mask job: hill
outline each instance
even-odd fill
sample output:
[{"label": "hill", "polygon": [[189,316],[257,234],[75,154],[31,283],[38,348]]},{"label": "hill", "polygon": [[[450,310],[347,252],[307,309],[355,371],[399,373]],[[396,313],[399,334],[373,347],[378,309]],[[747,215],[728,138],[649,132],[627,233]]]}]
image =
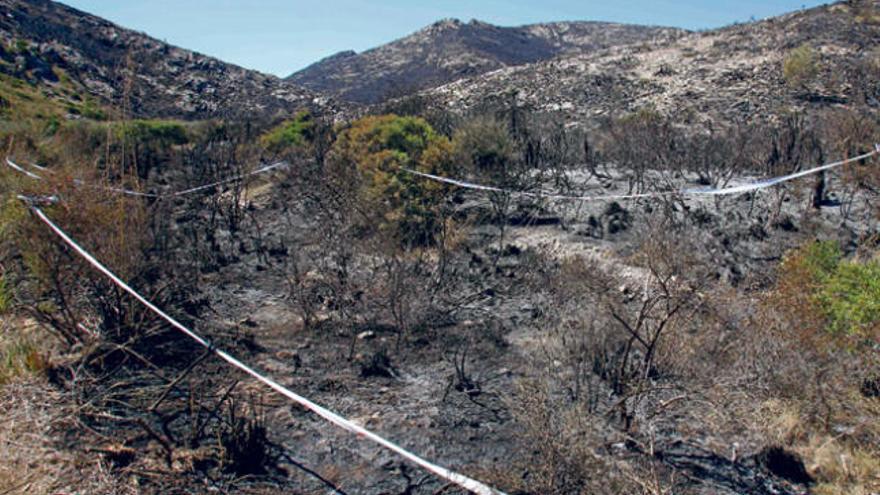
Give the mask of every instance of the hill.
[{"label": "hill", "polygon": [[[800,109],[842,106],[864,101],[876,109],[880,95],[877,83],[880,66],[876,49],[880,36],[876,2],[860,2],[858,6],[843,2],[747,24],[741,24],[652,43],[631,44],[514,67],[506,67],[487,74],[460,80],[430,91],[440,106],[462,112],[514,95],[519,105],[560,116],[570,123],[582,123],[598,117],[651,108],[683,121],[705,121],[721,117],[725,120],[763,118],[775,113],[782,107]],[[784,66],[786,59],[799,48],[810,58],[809,79],[786,81]]]},{"label": "hill", "polygon": [[126,29],[102,19],[49,0],[0,0],[0,73],[42,88],[47,95],[70,106],[79,106],[85,97],[122,109],[132,116],[195,119],[241,115],[254,112],[273,114],[280,111],[289,112],[306,105],[326,106],[327,101],[294,84],[165,43],[141,33]]},{"label": "hill", "polygon": [[685,33],[678,29],[595,22],[561,22],[512,27],[501,27],[474,20],[467,23],[447,18],[406,37],[359,54],[352,51],[341,52],[318,62],[290,76],[288,80],[318,92],[337,95],[342,99],[362,103],[376,103],[388,97],[434,87],[466,77],[473,77],[498,69],[549,60],[561,55],[582,54],[615,46],[652,41],[674,39]]}]

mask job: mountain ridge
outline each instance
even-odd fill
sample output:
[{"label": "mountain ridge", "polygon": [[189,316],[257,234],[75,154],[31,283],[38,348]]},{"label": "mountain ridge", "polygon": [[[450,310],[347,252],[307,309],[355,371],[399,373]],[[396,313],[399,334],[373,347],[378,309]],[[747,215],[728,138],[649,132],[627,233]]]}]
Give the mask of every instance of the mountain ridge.
[{"label": "mountain ridge", "polygon": [[[291,113],[301,107],[332,107],[330,100],[287,81],[160,41],[144,33],[125,28],[99,17],[51,0],[0,0],[0,40],[3,44],[0,72],[46,87],[51,91],[57,88],[59,73],[71,81],[81,90],[112,106],[127,108],[133,116],[147,117],[197,119],[253,114],[268,115]],[[66,98],[57,91],[58,98]]]},{"label": "mountain ridge", "polygon": [[431,88],[463,78],[477,76],[497,69],[548,60],[569,53],[578,53],[631,43],[654,42],[684,35],[687,31],[683,29],[592,21],[554,22],[511,27],[497,26],[473,19],[469,23],[450,18],[440,20],[409,35],[360,53],[346,50],[327,57],[293,74],[286,79],[309,89],[345,100],[363,104],[377,103],[388,97]]},{"label": "mountain ridge", "polygon": [[[550,60],[495,70],[475,77],[464,78],[422,92],[438,106],[456,112],[465,112],[491,101],[506,98],[515,88],[518,104],[559,116],[569,124],[582,123],[591,119],[649,108],[670,115],[679,115],[682,122],[691,119],[733,121],[775,115],[781,107],[795,110],[840,106],[863,100],[876,109],[880,103],[880,66],[874,48],[880,44],[880,18],[866,17],[844,1],[753,22],[733,25],[649,44],[615,46],[589,53],[563,56]],[[784,63],[791,52],[802,46],[807,47],[813,59],[816,74],[802,86],[790,83],[785,80]]]}]

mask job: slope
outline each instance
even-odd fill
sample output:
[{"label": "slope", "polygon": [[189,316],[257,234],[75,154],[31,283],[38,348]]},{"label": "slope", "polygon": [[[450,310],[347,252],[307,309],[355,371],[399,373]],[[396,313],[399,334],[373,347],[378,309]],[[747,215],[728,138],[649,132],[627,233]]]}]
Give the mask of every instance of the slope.
[{"label": "slope", "polygon": [[406,37],[359,54],[349,51],[333,55],[290,76],[288,80],[316,91],[337,95],[342,99],[363,103],[376,103],[388,97],[433,87],[465,77],[476,76],[497,69],[547,60],[563,54],[584,53],[613,46],[676,38],[685,32],[677,29],[594,22],[562,22],[513,27],[500,27],[474,20],[466,24],[453,18],[438,22]]},{"label": "slope", "polygon": [[[513,92],[519,105],[558,116],[568,124],[584,123],[596,118],[651,108],[685,122],[721,119],[729,121],[765,118],[783,108],[801,110],[862,104],[877,108],[880,97],[880,62],[876,48],[880,42],[880,25],[876,1],[829,5],[752,23],[736,25],[651,44],[621,46],[517,67],[504,68],[482,76],[464,79],[429,91],[441,106],[464,112],[493,101],[508,100]],[[783,64],[798,48],[809,54],[804,78],[786,80]]]},{"label": "slope", "polygon": [[325,105],[326,101],[293,84],[161,42],[144,34],[122,28],[102,19],[49,0],[0,0],[0,72],[43,89],[51,96],[72,104],[78,104],[80,99],[91,97],[138,117],[168,117],[192,119],[235,116],[254,113],[271,115],[277,112],[294,110],[305,105]]}]

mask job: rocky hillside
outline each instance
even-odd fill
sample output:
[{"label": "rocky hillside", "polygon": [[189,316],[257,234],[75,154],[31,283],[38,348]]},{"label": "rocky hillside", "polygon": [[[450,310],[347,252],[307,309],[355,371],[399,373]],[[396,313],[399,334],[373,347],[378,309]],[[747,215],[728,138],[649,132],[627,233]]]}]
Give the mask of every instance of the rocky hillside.
[{"label": "rocky hillside", "polygon": [[43,87],[55,98],[78,100],[85,95],[96,97],[100,102],[141,117],[205,118],[258,112],[270,115],[280,111],[289,112],[306,105],[327,106],[327,100],[318,98],[311,92],[286,81],[233,65],[161,42],[144,34],[122,28],[107,21],[49,0],[0,0],[0,73]]},{"label": "rocky hillside", "polygon": [[[876,48],[880,42],[880,17],[877,2],[848,2],[824,6],[762,21],[647,43],[616,46],[522,66],[503,68],[488,74],[453,82],[430,92],[442,106],[462,111],[515,95],[520,105],[562,116],[567,123],[583,123],[597,117],[649,108],[674,116],[684,122],[722,118],[726,120],[759,118],[776,112],[782,107],[804,109],[864,102],[877,108],[880,97],[880,62]],[[807,62],[801,80],[786,80],[784,66],[785,59],[804,45]]]},{"label": "rocky hillside", "polygon": [[552,59],[560,55],[585,54],[598,50],[621,45],[665,41],[680,37],[685,32],[676,29],[593,22],[565,22],[529,25],[520,27],[501,27],[477,21],[466,23],[453,19],[438,22],[404,38],[359,54],[349,51],[334,55],[290,76],[288,80],[316,91],[337,95],[342,99],[363,103],[376,103],[388,97],[437,86],[466,77],[478,76],[489,71]]}]

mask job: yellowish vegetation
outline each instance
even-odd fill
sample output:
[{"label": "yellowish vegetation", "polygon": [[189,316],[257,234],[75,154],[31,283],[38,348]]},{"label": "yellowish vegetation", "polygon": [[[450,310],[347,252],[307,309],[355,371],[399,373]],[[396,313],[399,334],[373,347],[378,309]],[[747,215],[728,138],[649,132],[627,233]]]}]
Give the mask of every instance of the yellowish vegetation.
[{"label": "yellowish vegetation", "polygon": [[[835,243],[813,242],[789,253],[781,266],[778,284],[771,298],[773,305],[783,310],[779,336],[806,356],[800,382],[786,393],[786,397],[765,402],[756,416],[756,425],[769,441],[793,450],[802,456],[808,471],[818,481],[814,492],[822,495],[867,494],[877,493],[880,487],[880,400],[861,390],[863,379],[876,379],[877,357],[869,342],[876,335],[877,323],[873,310],[876,296],[873,286],[876,261],[855,261],[846,259]],[[852,273],[865,273],[866,277],[855,277]],[[848,308],[851,301],[859,308]]]},{"label": "yellowish vegetation", "polygon": [[876,24],[880,23],[880,12],[874,0],[849,0],[850,8],[855,18],[856,22],[870,24]]},{"label": "yellowish vegetation", "polygon": [[804,44],[790,52],[783,61],[783,75],[787,84],[798,89],[803,89],[819,74],[819,66],[818,57],[814,49],[808,45]]},{"label": "yellowish vegetation", "polygon": [[341,132],[333,148],[332,161],[338,174],[353,180],[357,193],[368,205],[367,215],[373,217],[380,228],[404,244],[433,244],[444,220],[440,212],[441,203],[449,187],[418,178],[408,173],[404,169],[437,174],[448,174],[452,168],[452,146],[448,139],[436,133],[427,122],[420,118],[385,115],[362,118]]},{"label": "yellowish vegetation", "polygon": [[0,333],[0,387],[21,377],[41,373],[48,367],[47,354],[41,347],[36,332],[32,330],[33,324],[10,323],[6,319],[2,323],[2,333]]}]

